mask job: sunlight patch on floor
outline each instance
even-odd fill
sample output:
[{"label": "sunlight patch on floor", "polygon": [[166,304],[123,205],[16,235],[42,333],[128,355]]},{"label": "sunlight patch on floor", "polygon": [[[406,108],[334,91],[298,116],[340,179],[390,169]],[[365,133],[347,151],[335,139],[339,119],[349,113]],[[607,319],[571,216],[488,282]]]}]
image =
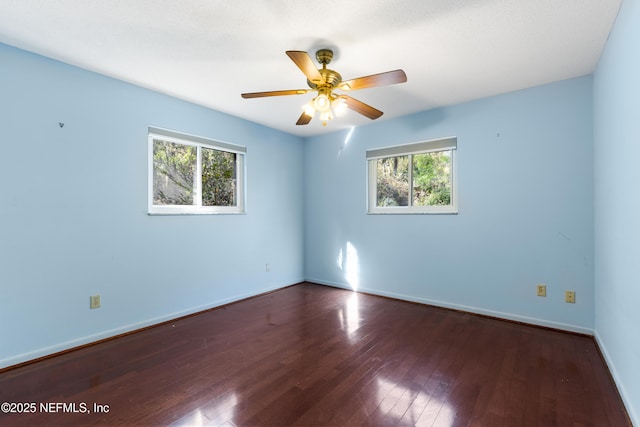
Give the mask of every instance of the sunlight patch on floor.
[{"label": "sunlight patch on floor", "polygon": [[349,336],[351,336],[360,328],[361,324],[359,297],[358,293],[352,293],[343,309],[338,312],[338,317],[340,324],[342,330],[346,331]]},{"label": "sunlight patch on floor", "polygon": [[[395,419],[399,425],[426,425],[433,426],[450,427],[454,425],[455,413],[451,406],[434,397],[429,395],[423,391],[419,391],[412,387],[406,387],[400,384],[381,378],[377,378],[378,391],[377,389],[378,408],[379,412]],[[417,383],[413,385],[417,388]]]}]

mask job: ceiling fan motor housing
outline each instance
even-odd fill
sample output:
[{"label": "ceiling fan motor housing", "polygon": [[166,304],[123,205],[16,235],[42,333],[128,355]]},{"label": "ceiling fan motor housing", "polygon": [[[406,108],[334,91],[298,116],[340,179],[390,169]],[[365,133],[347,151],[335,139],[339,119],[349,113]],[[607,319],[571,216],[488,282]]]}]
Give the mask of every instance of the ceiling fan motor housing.
[{"label": "ceiling fan motor housing", "polygon": [[332,89],[341,83],[342,79],[341,75],[337,72],[330,69],[324,68],[318,70],[324,80],[324,84],[318,84],[314,83],[307,79],[307,83],[310,88],[316,90],[322,88]]},{"label": "ceiling fan motor housing", "polygon": [[330,63],[333,57],[333,51],[329,49],[321,49],[316,52],[316,58],[322,66],[318,71],[324,80],[325,83],[317,84],[308,79],[307,80],[307,84],[311,89],[316,90],[324,88],[330,91],[332,89],[338,86],[342,80],[342,78],[340,74],[334,70],[326,68],[326,65]]}]

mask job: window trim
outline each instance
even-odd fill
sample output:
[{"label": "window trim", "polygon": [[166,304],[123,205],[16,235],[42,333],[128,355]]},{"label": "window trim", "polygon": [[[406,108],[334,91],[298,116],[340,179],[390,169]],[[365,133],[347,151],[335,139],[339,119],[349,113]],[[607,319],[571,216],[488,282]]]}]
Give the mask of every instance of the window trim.
[{"label": "window trim", "polygon": [[[197,136],[160,128],[148,126],[148,215],[196,215],[227,214],[245,214],[245,199],[246,195],[245,180],[246,147]],[[195,194],[197,195],[197,204],[191,205],[153,205],[153,198],[154,191],[153,184],[153,174],[154,170],[153,157],[153,147],[155,139],[178,144],[197,147],[196,176],[202,177],[201,152],[202,147],[236,154],[236,193],[237,202],[236,206],[202,206],[202,186],[201,179],[196,180]]]},{"label": "window trim", "polygon": [[[457,137],[443,138],[380,148],[366,151],[367,169],[367,214],[457,214],[457,161],[456,157],[457,147]],[[441,151],[451,151],[451,205],[443,206],[390,206],[380,207],[376,205],[377,201],[377,159],[401,156],[411,156],[415,154],[420,154]],[[412,182],[413,167],[410,161],[409,174],[409,182]],[[412,200],[411,187],[410,187],[409,204]]]}]

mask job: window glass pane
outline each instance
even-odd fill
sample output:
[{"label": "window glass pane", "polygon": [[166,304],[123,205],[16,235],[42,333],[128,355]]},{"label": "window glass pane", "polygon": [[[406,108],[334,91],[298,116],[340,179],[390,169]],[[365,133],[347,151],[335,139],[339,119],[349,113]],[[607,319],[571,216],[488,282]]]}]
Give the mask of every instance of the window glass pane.
[{"label": "window glass pane", "polygon": [[413,206],[445,206],[451,204],[451,151],[440,151],[428,153],[418,154],[413,155]]},{"label": "window glass pane", "polygon": [[168,142],[154,139],[153,144],[153,205],[194,205],[194,196],[196,164],[196,147]]},{"label": "window glass pane", "polygon": [[236,168],[236,154],[202,147],[201,151],[202,165],[202,206],[236,206],[237,202],[236,197],[237,175]]},{"label": "window glass pane", "polygon": [[377,160],[377,195],[376,202],[378,207],[397,206],[408,206],[409,198],[408,166],[409,156],[392,157],[382,158]]}]

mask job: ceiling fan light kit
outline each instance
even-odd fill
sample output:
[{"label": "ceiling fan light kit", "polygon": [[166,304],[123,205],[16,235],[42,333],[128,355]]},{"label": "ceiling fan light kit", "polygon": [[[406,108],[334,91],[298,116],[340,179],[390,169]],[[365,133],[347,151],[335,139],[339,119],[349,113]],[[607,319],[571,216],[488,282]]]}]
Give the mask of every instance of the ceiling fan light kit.
[{"label": "ceiling fan light kit", "polygon": [[301,125],[308,125],[317,111],[319,115],[319,119],[324,127],[328,122],[348,109],[355,111],[372,120],[382,116],[383,112],[365,103],[347,95],[334,93],[335,88],[346,91],[383,86],[407,81],[407,77],[403,70],[396,70],[354,79],[343,82],[340,74],[334,70],[328,69],[327,65],[333,60],[333,51],[329,49],[321,49],[316,52],[316,60],[323,66],[318,69],[309,54],[303,51],[285,51],[290,58],[307,77],[307,84],[311,89],[301,89],[246,93],[240,95],[246,99],[264,97],[294,95],[301,95],[313,91],[317,92],[316,96],[309,102],[303,106],[303,111],[296,124]]},{"label": "ceiling fan light kit", "polygon": [[303,106],[304,113],[312,118],[316,112],[319,112],[319,118],[322,122],[323,126],[326,126],[327,121],[331,120],[335,117],[340,116],[348,108],[345,100],[341,97],[337,95],[320,91],[319,94],[308,103]]}]

